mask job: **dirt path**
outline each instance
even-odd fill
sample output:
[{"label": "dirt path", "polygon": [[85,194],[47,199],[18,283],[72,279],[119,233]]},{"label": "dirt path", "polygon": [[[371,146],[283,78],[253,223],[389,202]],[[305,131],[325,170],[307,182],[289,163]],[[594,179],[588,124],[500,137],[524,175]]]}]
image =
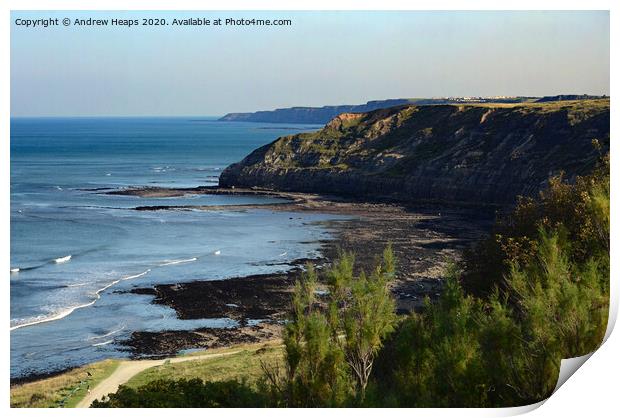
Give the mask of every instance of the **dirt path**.
[{"label": "dirt path", "polygon": [[107,378],[102,381],[89,392],[84,399],[77,404],[78,408],[88,408],[94,400],[100,400],[107,395],[111,393],[115,393],[121,385],[127,382],[133,377],[143,371],[153,367],[163,365],[167,360],[171,363],[177,363],[215,358],[231,355],[238,353],[243,350],[238,350],[229,352],[180,357],[175,357],[157,360],[130,360],[121,362],[115,371]]}]

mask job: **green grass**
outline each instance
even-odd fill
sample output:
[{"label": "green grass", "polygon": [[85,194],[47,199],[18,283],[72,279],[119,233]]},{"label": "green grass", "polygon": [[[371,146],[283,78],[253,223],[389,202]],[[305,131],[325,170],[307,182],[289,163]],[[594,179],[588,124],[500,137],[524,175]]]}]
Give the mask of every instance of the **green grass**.
[{"label": "green grass", "polygon": [[[182,356],[188,357],[240,351],[234,354],[217,358],[196,360],[173,364],[169,363],[149,369],[133,377],[126,385],[132,387],[139,387],[151,381],[161,379],[199,378],[204,380],[215,381],[234,379],[255,382],[263,376],[261,361],[271,365],[283,365],[283,348],[279,342],[243,345],[226,348],[195,352]],[[37,381],[11,387],[11,407],[20,408],[34,408],[75,407],[85,396],[89,387],[93,388],[115,371],[122,360],[106,360],[71,370],[60,375]]]},{"label": "green grass", "polygon": [[[148,369],[132,378],[126,385],[133,388],[139,387],[157,379],[186,379],[199,378],[205,381],[219,381],[235,379],[240,380],[246,380],[250,383],[255,382],[263,376],[263,371],[261,367],[261,361],[271,365],[283,365],[283,356],[284,350],[282,346],[271,344],[256,344],[247,346],[232,347],[221,352],[241,350],[240,352],[222,357],[178,363],[169,363]],[[202,355],[206,352],[198,352],[191,355]],[[218,351],[208,350],[209,353]]]},{"label": "green grass", "polygon": [[93,387],[112,374],[119,364],[119,360],[106,360],[69,371],[60,375],[34,382],[12,386],[10,392],[10,401],[11,407],[22,408],[75,407],[86,395],[88,387]]}]

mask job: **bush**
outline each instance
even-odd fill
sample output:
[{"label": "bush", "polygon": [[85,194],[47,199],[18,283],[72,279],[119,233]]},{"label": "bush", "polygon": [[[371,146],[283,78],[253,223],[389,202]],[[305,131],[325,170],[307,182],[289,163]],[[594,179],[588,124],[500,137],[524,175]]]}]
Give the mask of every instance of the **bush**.
[{"label": "bush", "polygon": [[188,380],[182,379],[180,380],[157,380],[135,389],[123,386],[114,394],[109,395],[109,399],[105,401],[94,401],[91,407],[96,408],[177,408],[193,407],[202,408],[225,407],[266,407],[271,406],[268,396],[242,382],[235,381],[205,382],[199,379]]},{"label": "bush", "polygon": [[[522,201],[511,216],[502,221],[491,238],[470,255],[464,268],[475,268],[463,275],[456,270],[451,273],[444,292],[436,304],[427,303],[424,312],[408,317],[380,354],[372,378],[369,404],[422,407],[502,407],[529,404],[547,398],[556,386],[561,359],[584,355],[596,349],[604,337],[608,317],[609,289],[609,167],[604,164],[597,172],[570,185],[556,179],[538,201],[532,200]],[[482,296],[464,292],[459,280],[463,276],[470,289],[472,283],[485,286]]]},{"label": "bush", "polygon": [[467,292],[480,296],[488,296],[495,287],[505,288],[505,279],[513,264],[527,265],[536,257],[540,230],[559,231],[562,235],[564,250],[571,263],[583,264],[593,257],[609,256],[609,210],[610,198],[609,155],[602,158],[597,168],[588,176],[576,178],[574,184],[565,183],[562,175],[550,179],[548,188],[541,192],[538,199],[528,198],[521,198],[513,212],[498,219],[492,233],[473,250],[466,252],[462,284]]}]

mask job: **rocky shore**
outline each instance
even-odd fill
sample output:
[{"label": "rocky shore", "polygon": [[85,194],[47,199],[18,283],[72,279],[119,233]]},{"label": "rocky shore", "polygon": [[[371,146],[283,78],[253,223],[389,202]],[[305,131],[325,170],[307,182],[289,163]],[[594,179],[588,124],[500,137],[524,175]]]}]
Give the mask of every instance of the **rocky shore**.
[{"label": "rocky shore", "polygon": [[357,268],[368,271],[388,243],[392,243],[398,262],[398,275],[392,290],[396,300],[399,313],[403,314],[422,308],[426,296],[434,300],[441,292],[444,272],[448,264],[459,260],[463,250],[481,237],[491,225],[496,208],[444,206],[429,205],[409,206],[387,201],[366,202],[314,194],[284,193],[254,189],[201,188],[187,189],[139,188],[104,192],[145,197],[166,197],[193,194],[245,194],[266,195],[286,199],[285,203],[258,205],[198,206],[138,206],[134,210],[250,210],[254,209],[298,212],[307,211],[345,215],[345,219],[326,222],[324,226],[332,232],[334,239],[321,242],[321,257],[313,260],[296,260],[290,264],[287,273],[254,275],[223,280],[200,280],[183,284],[172,283],[159,285],[152,288],[136,288],[131,292],[153,295],[153,303],[165,305],[175,310],[179,319],[230,318],[238,321],[239,327],[232,329],[205,328],[188,331],[135,332],[124,344],[134,357],[158,357],[172,355],[182,350],[221,347],[240,343],[255,342],[279,337],[288,308],[294,282],[300,275],[306,262],[312,262],[320,270],[336,258],[339,250],[353,251],[356,255]]}]

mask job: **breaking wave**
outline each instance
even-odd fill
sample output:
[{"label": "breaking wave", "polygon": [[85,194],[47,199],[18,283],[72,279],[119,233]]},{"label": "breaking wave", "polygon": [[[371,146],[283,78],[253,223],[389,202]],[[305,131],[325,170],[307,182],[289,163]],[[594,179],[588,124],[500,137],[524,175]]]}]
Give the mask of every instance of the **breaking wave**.
[{"label": "breaking wave", "polygon": [[194,256],[193,258],[177,260],[173,260],[167,261],[162,264],[158,265],[161,266],[165,266],[192,262],[197,260],[196,256],[195,258]]},{"label": "breaking wave", "polygon": [[17,324],[10,327],[10,331],[29,326],[31,326],[54,321],[64,318],[74,312],[75,310],[91,306],[96,303],[96,301],[100,299],[102,293],[111,287],[122,281],[134,279],[146,275],[152,270],[148,269],[145,271],[138,274],[125,277],[115,280],[103,287],[93,293],[94,297],[91,301],[82,304],[67,308],[50,316],[41,316],[33,318],[29,321]]}]

